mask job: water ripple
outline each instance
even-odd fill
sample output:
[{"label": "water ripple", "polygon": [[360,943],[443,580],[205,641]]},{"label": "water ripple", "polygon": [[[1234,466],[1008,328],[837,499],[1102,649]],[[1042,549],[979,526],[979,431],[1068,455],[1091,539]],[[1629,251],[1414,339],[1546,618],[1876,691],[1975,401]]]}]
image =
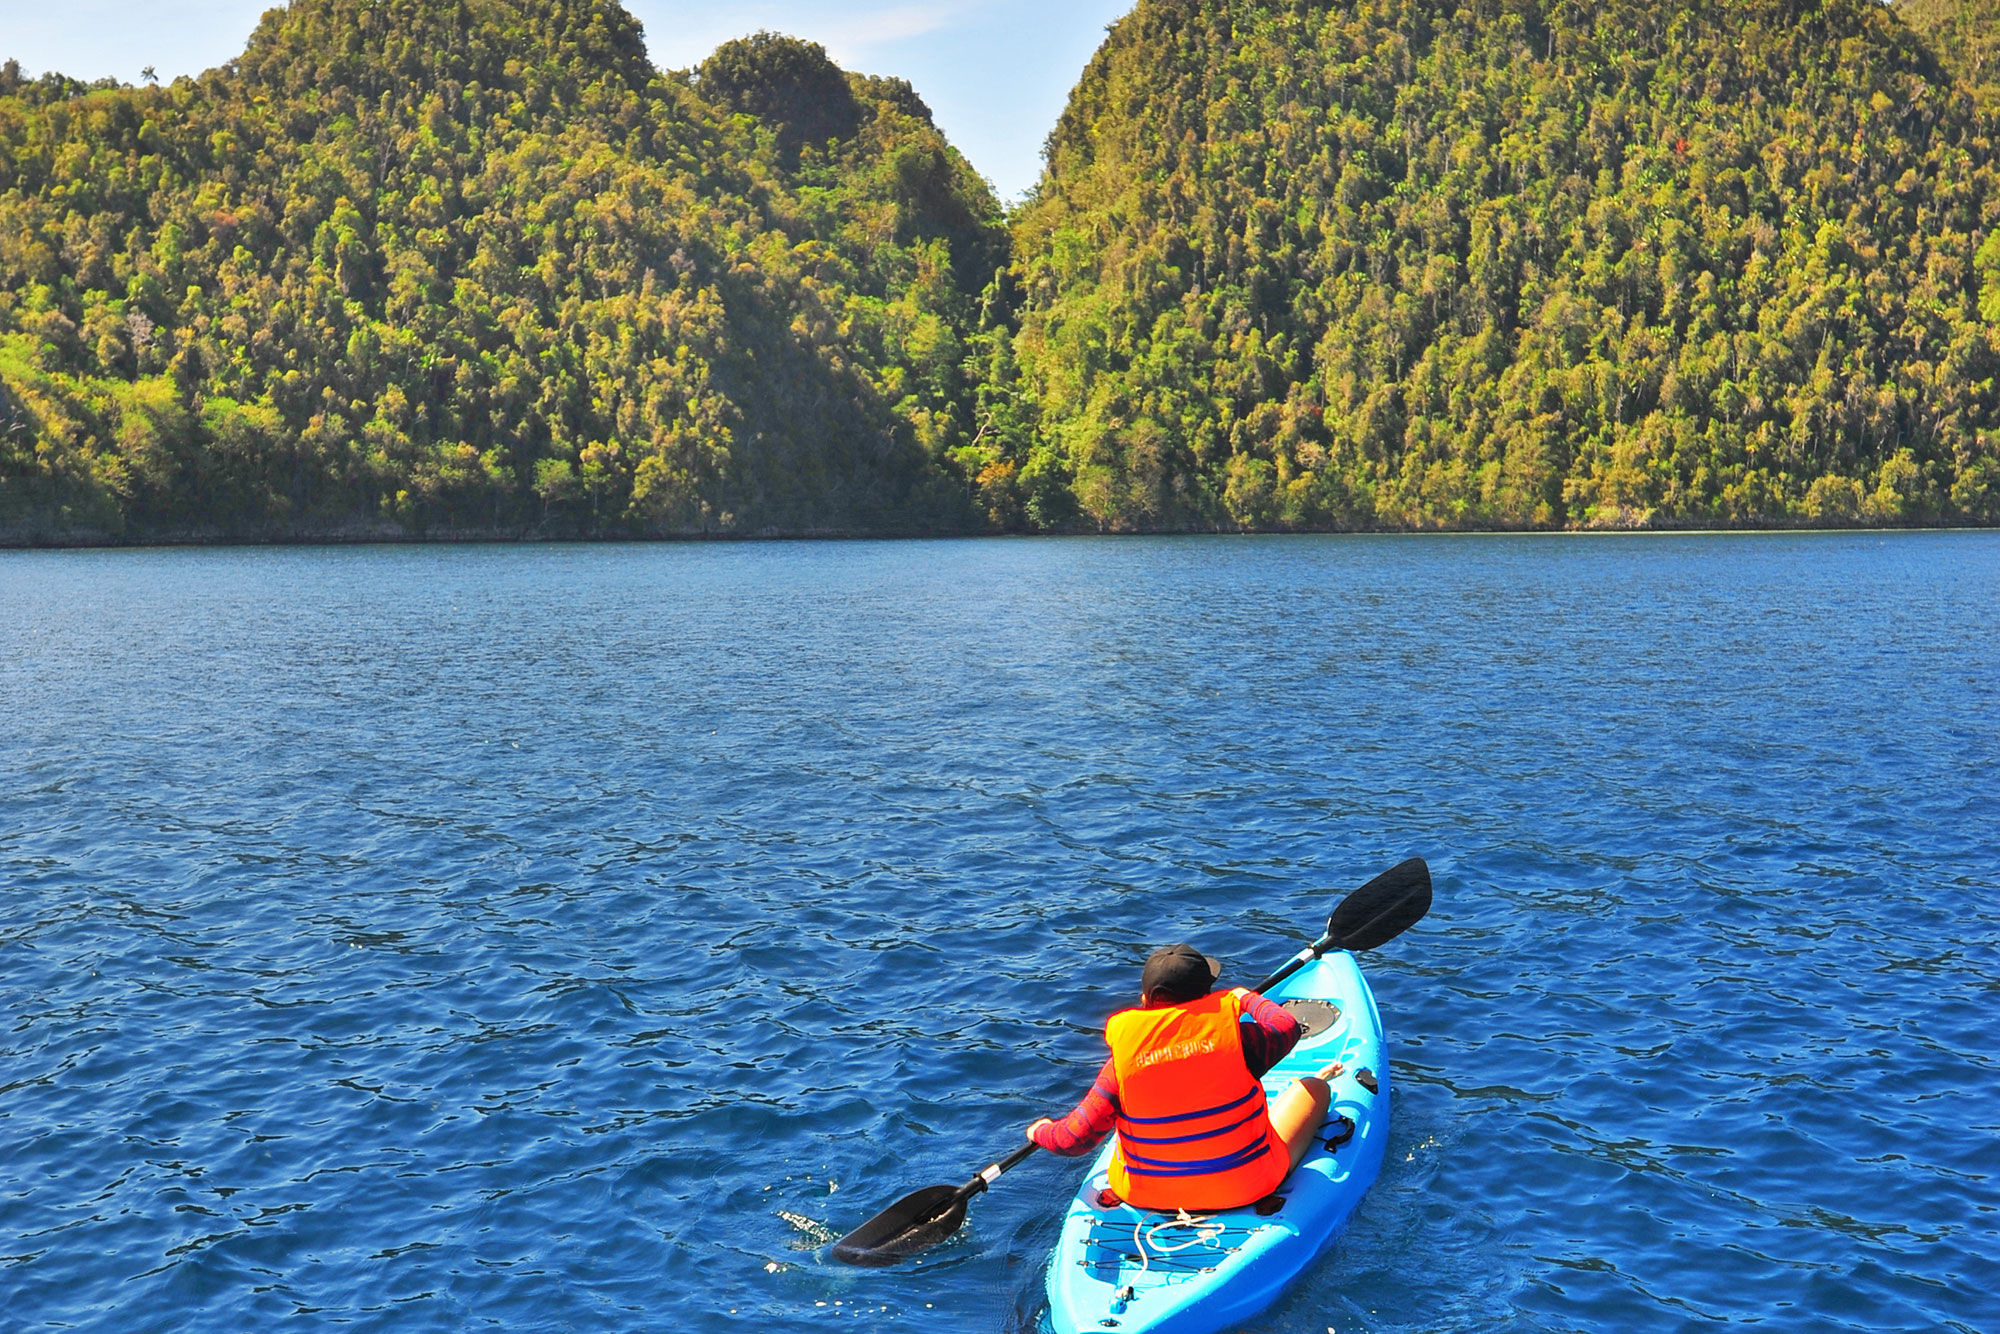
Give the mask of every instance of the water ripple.
[{"label": "water ripple", "polygon": [[2000,1274],[1991,1150],[2000,1126],[1989,1018],[2000,980],[1993,812],[2000,807],[2000,541],[1987,534],[1602,539],[1349,539],[10,554],[0,558],[0,1056],[0,1303],[10,1329],[184,1330],[298,1323],[404,1329],[1031,1329],[1070,1167],[1032,1160],[976,1205],[971,1228],[916,1266],[865,1274],[828,1263],[823,1244],[907,1188],[964,1177],[1082,1089],[1152,944],[1197,938],[1246,982],[1289,951],[1346,887],[1412,851],[1430,857],[1441,891],[1432,919],[1370,962],[1400,1081],[1389,1165],[1333,1255],[1253,1330],[1672,1329],[1717,1322],[1866,1329],[1990,1329]]}]

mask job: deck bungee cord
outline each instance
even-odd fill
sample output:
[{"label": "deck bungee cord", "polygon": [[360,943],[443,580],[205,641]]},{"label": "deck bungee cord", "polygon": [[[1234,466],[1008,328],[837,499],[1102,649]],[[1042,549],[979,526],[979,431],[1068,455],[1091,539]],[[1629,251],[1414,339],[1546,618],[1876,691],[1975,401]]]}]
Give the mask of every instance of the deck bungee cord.
[{"label": "deck bungee cord", "polygon": [[[1227,1231],[1226,1225],[1219,1222],[1214,1215],[1194,1215],[1179,1209],[1175,1217],[1147,1224],[1143,1217],[1134,1226],[1133,1234],[1142,1273],[1150,1271],[1151,1261],[1146,1244],[1147,1239],[1153,1240],[1153,1250],[1163,1258],[1215,1240]],[[1177,1244],[1161,1243],[1157,1234],[1169,1228],[1194,1227],[1196,1234]]]}]

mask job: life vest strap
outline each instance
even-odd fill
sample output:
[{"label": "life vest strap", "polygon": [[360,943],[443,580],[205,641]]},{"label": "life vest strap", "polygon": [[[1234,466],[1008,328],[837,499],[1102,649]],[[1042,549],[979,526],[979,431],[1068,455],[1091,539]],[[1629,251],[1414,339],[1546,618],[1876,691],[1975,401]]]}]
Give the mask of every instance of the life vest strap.
[{"label": "life vest strap", "polygon": [[1270,1143],[1260,1138],[1256,1143],[1218,1158],[1191,1161],[1181,1160],[1167,1161],[1148,1159],[1124,1152],[1126,1171],[1132,1175],[1156,1177],[1183,1177],[1204,1176],[1233,1170],[1257,1161],[1270,1151]]},{"label": "life vest strap", "polygon": [[1267,1115],[1260,1107],[1241,1119],[1226,1125],[1188,1135],[1164,1137],[1143,1136],[1120,1130],[1122,1142],[1153,1145],[1165,1145],[1187,1143],[1221,1136],[1258,1122]]},{"label": "life vest strap", "polygon": [[1252,1088],[1240,1097],[1229,1102],[1212,1107],[1174,1115],[1154,1117],[1140,1117],[1120,1113],[1121,1119],[1132,1124],[1161,1125],[1188,1121],[1221,1114],[1245,1105],[1262,1095],[1263,1091],[1260,1085],[1253,1084]]}]

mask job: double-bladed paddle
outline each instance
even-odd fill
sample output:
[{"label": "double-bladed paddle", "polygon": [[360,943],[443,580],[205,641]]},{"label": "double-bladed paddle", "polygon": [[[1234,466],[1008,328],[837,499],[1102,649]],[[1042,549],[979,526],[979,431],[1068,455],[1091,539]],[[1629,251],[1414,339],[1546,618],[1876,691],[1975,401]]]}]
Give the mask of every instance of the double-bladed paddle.
[{"label": "double-bladed paddle", "polygon": [[[961,1186],[932,1185],[907,1195],[832,1245],[833,1258],[854,1266],[886,1266],[927,1250],[951,1236],[963,1224],[969,1202],[1037,1149],[1032,1141],[990,1165]],[[1252,990],[1265,992],[1329,950],[1365,951],[1386,943],[1419,921],[1432,905],[1432,880],[1422,858],[1409,858],[1348,895],[1329,915],[1325,933]]]}]

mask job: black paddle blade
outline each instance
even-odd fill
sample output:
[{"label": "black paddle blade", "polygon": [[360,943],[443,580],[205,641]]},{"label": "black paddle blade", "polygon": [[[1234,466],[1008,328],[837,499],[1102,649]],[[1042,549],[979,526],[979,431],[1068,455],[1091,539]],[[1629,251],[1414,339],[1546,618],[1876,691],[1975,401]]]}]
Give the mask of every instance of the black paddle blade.
[{"label": "black paddle blade", "polygon": [[933,1247],[956,1232],[966,1217],[968,1196],[961,1188],[945,1185],[933,1185],[907,1195],[835,1243],[832,1250],[834,1258],[847,1264],[870,1267],[886,1266]]},{"label": "black paddle blade", "polygon": [[1432,879],[1425,860],[1415,856],[1382,873],[1343,900],[1328,919],[1326,935],[1332,947],[1355,952],[1376,948],[1397,936],[1423,918],[1432,904]]}]

